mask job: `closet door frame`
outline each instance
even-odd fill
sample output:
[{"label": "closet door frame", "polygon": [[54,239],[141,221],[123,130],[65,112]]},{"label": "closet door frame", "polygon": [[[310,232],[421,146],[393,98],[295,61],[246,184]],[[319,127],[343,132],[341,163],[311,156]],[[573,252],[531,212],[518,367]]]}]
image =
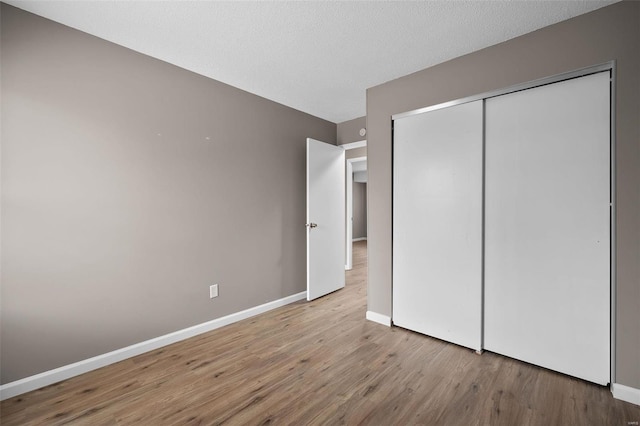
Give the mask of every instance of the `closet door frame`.
[{"label": "closet door frame", "polygon": [[[479,100],[484,100],[494,97],[542,86],[606,71],[610,72],[610,364],[610,385],[616,382],[616,293],[617,284],[616,277],[616,162],[616,116],[615,112],[616,98],[616,64],[615,60],[519,84],[496,90],[454,100],[402,113],[395,114],[391,117],[392,133],[392,153],[393,151],[393,122],[398,119],[410,116]],[[482,312],[482,321],[484,321],[484,208],[485,197],[483,177],[483,186],[482,203],[483,207],[482,228],[482,257],[483,265],[482,288],[483,301]],[[393,199],[394,184],[393,180],[395,164],[392,159],[392,201]],[[483,175],[484,177],[484,166],[485,138],[483,129]],[[482,335],[484,338],[484,323],[482,323]]]}]

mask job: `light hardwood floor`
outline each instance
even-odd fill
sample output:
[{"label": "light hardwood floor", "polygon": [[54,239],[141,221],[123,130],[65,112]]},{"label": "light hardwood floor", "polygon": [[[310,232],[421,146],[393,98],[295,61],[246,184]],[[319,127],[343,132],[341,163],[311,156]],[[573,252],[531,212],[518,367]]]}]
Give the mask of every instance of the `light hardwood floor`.
[{"label": "light hardwood floor", "polygon": [[313,302],[299,302],[155,351],[1,402],[1,425],[81,424],[86,425],[170,425],[195,424],[212,425],[321,424],[418,425],[608,425],[625,426],[640,421],[640,407],[613,399],[608,389],[491,353],[477,355],[470,350],[398,328],[389,328],[366,320],[366,242],[359,242],[354,249],[354,269],[347,273],[346,288]]}]

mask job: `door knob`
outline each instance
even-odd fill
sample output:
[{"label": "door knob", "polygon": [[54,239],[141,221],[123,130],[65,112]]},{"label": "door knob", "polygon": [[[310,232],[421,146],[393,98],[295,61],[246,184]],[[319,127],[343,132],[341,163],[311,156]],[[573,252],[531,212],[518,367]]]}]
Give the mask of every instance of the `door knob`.
[{"label": "door knob", "polygon": [[310,228],[314,228],[317,227],[317,224],[313,223],[307,223],[306,226]]}]

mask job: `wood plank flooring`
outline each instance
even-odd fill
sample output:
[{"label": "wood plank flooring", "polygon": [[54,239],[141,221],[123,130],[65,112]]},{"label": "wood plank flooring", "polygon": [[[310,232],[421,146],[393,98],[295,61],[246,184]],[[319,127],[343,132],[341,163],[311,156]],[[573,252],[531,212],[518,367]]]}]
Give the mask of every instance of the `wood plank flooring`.
[{"label": "wood plank flooring", "polygon": [[399,328],[389,328],[366,320],[366,242],[358,242],[354,250],[354,269],[348,272],[346,288],[313,302],[299,302],[155,351],[4,401],[0,406],[1,425],[265,425],[269,424],[314,425],[362,424],[373,425],[604,425],[628,426],[640,420],[640,407],[613,399],[608,389],[491,353],[478,355],[470,350]]}]

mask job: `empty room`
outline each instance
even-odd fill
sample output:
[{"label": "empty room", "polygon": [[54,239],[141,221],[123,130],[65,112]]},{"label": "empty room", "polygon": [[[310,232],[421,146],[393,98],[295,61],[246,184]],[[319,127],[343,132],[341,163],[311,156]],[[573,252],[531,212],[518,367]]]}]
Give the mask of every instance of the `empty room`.
[{"label": "empty room", "polygon": [[631,0],[485,1],[0,1],[0,425],[261,425],[639,425],[640,415],[640,2]]}]

